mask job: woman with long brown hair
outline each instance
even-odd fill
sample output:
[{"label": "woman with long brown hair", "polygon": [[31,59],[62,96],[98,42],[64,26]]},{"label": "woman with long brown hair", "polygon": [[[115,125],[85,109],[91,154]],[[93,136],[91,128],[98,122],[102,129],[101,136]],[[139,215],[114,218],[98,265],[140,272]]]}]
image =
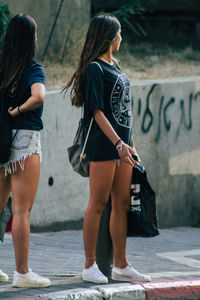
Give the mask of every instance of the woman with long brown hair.
[{"label": "woman with long brown hair", "polygon": [[[13,286],[20,287],[42,287],[50,285],[50,280],[40,276],[30,270],[28,264],[30,233],[29,217],[37,190],[39,180],[40,170],[41,149],[40,142],[40,130],[44,127],[41,119],[43,108],[43,103],[45,96],[45,73],[42,66],[33,61],[35,53],[37,35],[36,34],[36,22],[29,16],[20,14],[12,18],[8,26],[3,43],[0,58],[0,91],[1,101],[6,101],[11,120],[12,138],[11,152],[8,161],[1,162],[0,167],[0,213],[2,212],[9,198],[10,192],[12,192],[12,210],[13,214],[12,229],[12,236],[14,245],[16,265],[16,270],[14,273]],[[8,281],[8,277],[4,272],[0,270],[0,281]]]},{"label": "woman with long brown hair", "polygon": [[127,213],[129,202],[132,168],[135,163],[132,155],[137,155],[134,145],[132,134],[132,116],[130,92],[130,82],[128,78],[119,67],[117,60],[113,57],[112,53],[119,50],[121,40],[121,27],[119,21],[114,17],[102,15],[94,18],[89,27],[78,67],[71,79],[63,89],[65,92],[71,87],[71,95],[72,105],[79,107],[84,106],[84,113],[85,127],[88,128],[91,118],[94,117],[94,121],[89,136],[86,149],[86,156],[90,164],[90,172],[89,176],[90,190],[90,197],[88,207],[84,219],[83,231],[85,255],[85,267],[82,273],[82,280],[100,283],[108,283],[107,277],[102,274],[96,263],[96,248],[100,219],[110,194],[111,194],[112,206],[110,221],[110,230],[114,252],[114,265],[112,269],[112,279],[124,281],[151,281],[150,277],[142,274],[133,269],[128,263],[126,255]]}]

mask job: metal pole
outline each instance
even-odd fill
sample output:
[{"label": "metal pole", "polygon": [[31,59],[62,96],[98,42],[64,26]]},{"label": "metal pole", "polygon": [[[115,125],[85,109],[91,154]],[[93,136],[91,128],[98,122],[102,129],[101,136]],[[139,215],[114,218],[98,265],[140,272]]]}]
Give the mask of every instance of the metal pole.
[{"label": "metal pole", "polygon": [[113,249],[112,242],[109,229],[110,218],[111,208],[111,198],[110,196],[107,204],[103,212],[101,219],[98,237],[96,252],[96,258],[98,266],[102,273],[110,279],[111,277],[111,266],[113,263]]},{"label": "metal pole", "polygon": [[7,224],[9,220],[12,215],[12,199],[13,198],[9,197],[8,201],[1,214],[0,215],[0,239],[3,243],[4,239],[4,235],[6,230]]},{"label": "metal pole", "polygon": [[58,18],[63,4],[64,0],[61,0],[60,3],[59,7],[56,14],[53,25],[52,26],[51,32],[50,32],[49,36],[44,52],[43,56],[43,60],[45,59],[49,45],[51,41],[52,36],[57,23]]}]

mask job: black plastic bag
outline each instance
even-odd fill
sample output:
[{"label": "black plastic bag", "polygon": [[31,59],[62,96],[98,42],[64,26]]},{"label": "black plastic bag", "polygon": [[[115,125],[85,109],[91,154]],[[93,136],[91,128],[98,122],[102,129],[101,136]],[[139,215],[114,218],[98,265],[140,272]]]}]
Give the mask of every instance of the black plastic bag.
[{"label": "black plastic bag", "polygon": [[144,167],[138,163],[134,165],[133,169],[131,186],[130,195],[130,203],[128,213],[128,225],[127,236],[137,236],[150,237],[154,236],[159,235],[158,224],[158,220],[156,210],[156,201],[155,193],[151,187],[148,181],[147,174]]}]

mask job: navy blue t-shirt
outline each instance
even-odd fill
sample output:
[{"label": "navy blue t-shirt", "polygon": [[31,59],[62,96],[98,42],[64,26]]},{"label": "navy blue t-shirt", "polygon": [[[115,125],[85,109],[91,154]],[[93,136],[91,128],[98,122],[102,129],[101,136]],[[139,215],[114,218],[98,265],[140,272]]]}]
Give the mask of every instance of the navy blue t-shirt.
[{"label": "navy blue t-shirt", "polygon": [[[116,63],[112,65],[101,60],[97,59],[96,62],[100,63],[101,69],[97,63],[91,63],[88,68],[85,76],[84,93],[84,115],[86,124],[86,128],[88,128],[94,109],[101,109],[109,121],[115,131],[123,141],[129,145],[131,145],[132,128],[132,113],[130,91],[130,82],[125,73],[123,73]],[[89,161],[101,161],[119,159],[119,156],[117,151],[112,143],[103,132],[94,120],[85,150],[86,156]]]},{"label": "navy blue t-shirt", "polygon": [[[16,88],[16,91],[12,97],[9,97],[9,104],[14,108],[21,105],[26,102],[31,95],[31,86],[35,83],[41,83],[45,85],[46,76],[43,67],[39,64],[34,61],[27,68],[21,78]],[[41,106],[31,111],[24,113],[17,117],[12,118],[11,122],[12,129],[23,129],[34,130],[38,131],[43,129],[43,123],[41,118],[43,111],[43,102]]]}]

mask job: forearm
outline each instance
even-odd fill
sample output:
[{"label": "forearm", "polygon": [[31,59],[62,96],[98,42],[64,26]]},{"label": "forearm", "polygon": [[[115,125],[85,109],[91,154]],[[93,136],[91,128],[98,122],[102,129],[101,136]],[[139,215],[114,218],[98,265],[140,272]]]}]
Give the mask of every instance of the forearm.
[{"label": "forearm", "polygon": [[107,118],[106,118],[104,114],[101,110],[95,109],[94,112],[94,118],[96,122],[99,126],[103,132],[115,146],[117,143],[116,151],[117,149],[120,160],[129,164],[132,166],[135,164],[133,157],[132,159],[132,154],[135,155],[135,153],[134,149],[122,141],[111,125]]},{"label": "forearm", "polygon": [[41,105],[44,100],[45,96],[45,86],[41,83],[36,83],[31,86],[31,96],[22,104],[13,109],[14,108],[10,107],[9,106],[8,111],[12,117],[16,117],[21,115],[19,114],[25,113],[29,111],[31,111],[37,108]]},{"label": "forearm", "polygon": [[105,116],[103,112],[101,110],[95,109],[94,112],[94,118],[96,122],[103,132],[114,145],[120,140],[120,138],[115,131],[108,120]]},{"label": "forearm", "polygon": [[39,97],[31,96],[32,97],[28,98],[28,100],[19,107],[21,112],[23,113],[34,110],[35,109],[39,107],[42,103],[43,102],[39,99],[37,98]]}]

